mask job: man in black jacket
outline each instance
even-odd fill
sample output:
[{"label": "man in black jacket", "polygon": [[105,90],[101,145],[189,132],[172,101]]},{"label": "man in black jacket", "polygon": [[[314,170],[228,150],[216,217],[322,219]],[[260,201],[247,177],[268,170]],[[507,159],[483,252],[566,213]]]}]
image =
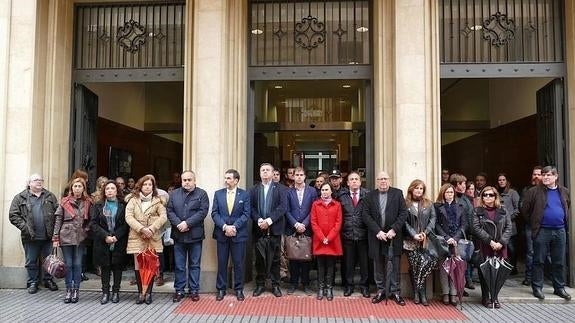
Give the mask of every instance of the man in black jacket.
[{"label": "man in black jacket", "polygon": [[[54,214],[58,206],[58,201],[54,194],[50,192],[43,187],[44,181],[41,176],[37,174],[33,174],[29,178],[26,189],[16,195],[12,201],[9,213],[9,221],[21,231],[21,237],[25,255],[25,265],[28,275],[27,285],[28,293],[33,294],[37,292],[39,283],[40,273],[39,258],[44,259],[52,252],[52,240],[55,219]],[[49,273],[44,272],[44,286],[52,291],[59,290]]]},{"label": "man in black jacket", "polygon": [[359,262],[360,275],[360,279],[359,283],[363,297],[370,298],[368,276],[369,271],[368,266],[369,262],[366,250],[368,249],[367,234],[367,228],[364,223],[362,217],[363,203],[368,191],[361,187],[361,180],[360,175],[356,172],[351,172],[348,176],[347,182],[349,190],[349,194],[344,194],[340,196],[343,213],[342,241],[343,249],[343,263],[345,264],[347,285],[344,289],[344,296],[349,297],[354,291],[354,276],[356,263]]},{"label": "man in black jacket", "polygon": [[545,298],[542,290],[544,278],[544,266],[546,257],[550,252],[552,269],[551,275],[555,294],[567,300],[572,298],[565,290],[565,254],[567,244],[566,229],[570,206],[569,191],[564,187],[557,184],[558,176],[557,169],[552,166],[545,166],[542,171],[542,183],[528,190],[521,206],[522,214],[529,214],[532,233],[534,250],[532,282],[533,295],[540,300]]},{"label": "man in black jacket", "polygon": [[[403,194],[401,190],[390,186],[390,178],[386,171],[381,171],[376,178],[377,184],[377,189],[367,194],[363,211],[363,219],[368,229],[368,237],[369,255],[374,261],[374,269],[375,279],[378,290],[377,295],[372,299],[372,303],[376,304],[385,299],[387,295],[387,289],[389,289],[389,297],[395,301],[399,305],[404,306],[405,302],[400,294],[400,283],[399,279],[400,271],[400,258],[402,250],[402,240],[403,227],[407,218],[407,210]],[[391,270],[387,270],[390,263],[392,267]],[[392,277],[385,277],[390,273]]]},{"label": "man in black jacket", "polygon": [[[261,182],[250,189],[250,199],[252,207],[251,216],[254,223],[253,231],[255,247],[256,287],[253,293],[255,297],[260,296],[265,291],[265,284],[268,274],[266,264],[271,261],[271,268],[269,273],[272,284],[272,292],[274,296],[281,297],[282,293],[280,287],[280,270],[281,236],[284,232],[285,218],[285,214],[287,210],[287,203],[285,186],[272,181],[273,171],[273,166],[268,163],[263,163],[260,167],[260,174]],[[260,248],[265,245],[265,248]]]}]

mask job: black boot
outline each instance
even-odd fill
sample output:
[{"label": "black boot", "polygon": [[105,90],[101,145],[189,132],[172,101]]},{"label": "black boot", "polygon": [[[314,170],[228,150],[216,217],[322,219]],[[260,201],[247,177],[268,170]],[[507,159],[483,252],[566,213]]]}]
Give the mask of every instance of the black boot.
[{"label": "black boot", "polygon": [[317,300],[322,300],[324,296],[325,284],[321,283],[320,282],[317,294]]},{"label": "black boot", "polygon": [[419,304],[421,303],[420,294],[419,290],[415,289],[414,290],[413,292],[414,296],[413,298],[414,304]]},{"label": "black boot", "polygon": [[136,300],[136,304],[141,304],[144,302],[145,298],[143,294],[142,293],[142,285],[140,276],[138,270],[135,270],[135,275],[136,283],[138,291],[138,295]]},{"label": "black boot", "polygon": [[331,284],[328,284],[327,287],[327,292],[326,297],[328,301],[332,301],[333,299],[333,288]]},{"label": "black boot", "polygon": [[119,292],[112,292],[111,301],[113,303],[118,303],[120,300],[119,296]]},{"label": "black boot", "polygon": [[421,304],[425,306],[429,306],[429,303],[427,299],[426,292],[426,288],[425,286],[419,290],[418,293],[420,297]]},{"label": "black boot", "polygon": [[79,300],[79,290],[78,288],[74,288],[72,291],[72,294],[71,303],[77,303]]},{"label": "black boot", "polygon": [[110,299],[110,295],[109,291],[103,291],[100,303],[103,305],[108,303]]},{"label": "black boot", "polygon": [[64,303],[68,304],[69,303],[71,302],[72,296],[72,290],[71,288],[67,288],[66,291],[65,300],[64,298]]},{"label": "black boot", "polygon": [[146,291],[145,298],[145,300],[144,300],[147,305],[151,304],[153,300],[152,297],[152,290],[154,282],[154,278],[156,277],[152,277],[152,278],[150,282]]}]

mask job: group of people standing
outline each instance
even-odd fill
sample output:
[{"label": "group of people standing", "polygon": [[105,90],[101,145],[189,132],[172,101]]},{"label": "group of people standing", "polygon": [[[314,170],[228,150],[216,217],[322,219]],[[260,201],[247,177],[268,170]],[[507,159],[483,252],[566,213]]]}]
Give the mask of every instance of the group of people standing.
[{"label": "group of people standing", "polygon": [[[341,256],[344,297],[355,292],[355,267],[359,265],[359,289],[363,297],[370,298],[369,275],[371,262],[377,291],[371,302],[375,304],[389,298],[401,305],[405,305],[400,288],[400,258],[407,245],[420,246],[431,233],[443,237],[452,250],[466,234],[475,241],[482,257],[509,257],[514,219],[519,213],[519,203],[506,178],[498,177],[498,187],[484,185],[476,195],[469,195],[469,186],[464,175],[452,174],[442,186],[434,203],[427,196],[427,187],[422,180],[414,180],[409,186],[405,197],[400,189],[391,187],[389,174],[383,171],[377,174],[375,190],[369,191],[361,186],[360,173],[352,172],[347,175],[347,187],[343,187],[339,169],[328,173],[327,179],[316,178],[315,187],[306,184],[305,169],[298,167],[293,169],[293,178],[287,187],[274,179],[274,168],[270,163],[260,165],[260,182],[247,191],[239,188],[240,174],[232,168],[224,173],[224,187],[214,193],[211,217],[214,223],[213,237],[217,246],[217,301],[223,300],[227,292],[227,270],[230,257],[233,265],[233,290],[237,300],[244,301],[244,268],[250,221],[252,228],[256,272],[254,298],[266,291],[266,280],[271,279],[272,295],[281,298],[280,277],[283,236],[302,235],[312,238],[312,253],[317,263],[318,275],[317,299],[333,300],[336,262]],[[113,179],[102,183],[99,199],[95,200],[87,193],[87,174],[77,171],[68,184],[68,191],[60,201],[43,187],[43,178],[35,173],[29,178],[26,189],[14,197],[10,210],[10,220],[21,232],[28,274],[27,288],[31,294],[38,290],[40,274],[38,258],[47,256],[54,247],[61,247],[67,268],[65,303],[78,303],[84,251],[83,241],[90,235],[94,245],[94,263],[101,268],[102,294],[101,303],[118,303],[121,279],[128,255],[133,255],[138,291],[137,304],[152,303],[153,280],[146,286],[140,280],[138,254],[149,248],[160,254],[163,250],[162,233],[170,226],[174,243],[175,278],[173,302],[180,302],[188,291],[192,301],[199,301],[202,246],[205,236],[204,221],[210,209],[207,192],[196,186],[196,174],[188,170],[181,173],[181,186],[168,195],[160,194],[154,176],[144,175],[127,194]],[[539,170],[543,181],[524,191],[520,213],[527,217],[533,244],[533,273],[530,277],[534,296],[542,299],[543,267],[547,254],[551,254],[554,294],[570,299],[564,288],[566,221],[569,211],[568,190],[557,184],[557,169],[549,166]],[[289,295],[301,285],[304,293],[311,295],[310,280],[311,261],[289,260]],[[444,271],[439,271],[444,304],[455,304],[455,289]],[[484,306],[500,308],[499,300],[488,295],[485,279],[479,271]],[[415,304],[429,305],[425,284],[413,290]],[[51,290],[59,289],[50,275],[44,272],[44,285]],[[470,274],[467,288],[472,284]]]}]

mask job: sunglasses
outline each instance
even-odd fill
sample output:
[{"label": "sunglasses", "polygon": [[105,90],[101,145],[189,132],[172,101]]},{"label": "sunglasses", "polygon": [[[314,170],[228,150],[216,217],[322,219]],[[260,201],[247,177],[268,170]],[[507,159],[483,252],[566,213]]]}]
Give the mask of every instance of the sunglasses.
[{"label": "sunglasses", "polygon": [[493,193],[487,193],[482,195],[484,197],[493,197],[497,196]]}]

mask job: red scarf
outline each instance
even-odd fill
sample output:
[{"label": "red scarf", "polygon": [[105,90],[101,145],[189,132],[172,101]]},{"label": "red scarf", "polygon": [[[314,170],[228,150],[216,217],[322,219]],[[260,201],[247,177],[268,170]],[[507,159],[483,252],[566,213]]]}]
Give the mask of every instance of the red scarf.
[{"label": "red scarf", "polygon": [[[70,214],[71,214],[73,219],[76,215],[76,210],[72,205],[76,200],[72,195],[68,195],[62,199],[60,205],[61,203],[62,208]],[[90,206],[91,203],[89,199],[85,198],[84,198],[79,201],[84,204],[83,205],[82,214],[84,220],[88,220],[89,216],[89,212]]]}]

